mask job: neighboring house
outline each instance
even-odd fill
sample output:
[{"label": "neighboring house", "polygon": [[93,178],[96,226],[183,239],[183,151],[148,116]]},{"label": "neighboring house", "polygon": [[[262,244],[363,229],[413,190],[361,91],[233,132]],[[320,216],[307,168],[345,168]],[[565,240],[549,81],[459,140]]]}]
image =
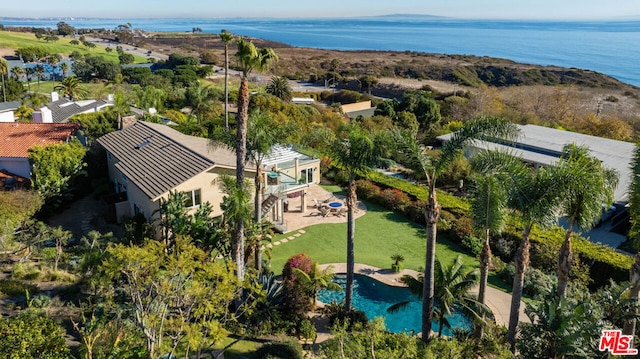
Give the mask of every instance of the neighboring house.
[{"label": "neighboring house", "polygon": [[[110,178],[118,192],[126,192],[127,200],[116,204],[116,217],[119,221],[136,214],[141,214],[148,220],[156,219],[161,200],[167,199],[171,191],[185,192],[189,195],[190,207],[195,208],[205,202],[212,203],[214,217],[222,214],[221,204],[224,194],[220,189],[217,179],[222,175],[235,176],[236,157],[234,152],[222,147],[213,147],[209,139],[185,135],[166,125],[137,121],[133,125],[96,139],[106,150]],[[312,165],[309,157],[285,148],[283,152],[274,152],[273,161],[267,161],[264,168],[274,169],[264,171],[265,181],[268,185],[265,190],[263,214],[276,214],[276,219],[282,222],[283,206],[288,194],[304,198],[304,189],[307,185],[307,181],[318,184],[319,172],[319,159]],[[252,180],[256,170],[254,165],[247,164],[246,178]],[[287,153],[278,161],[276,153]],[[291,157],[292,151],[299,155]]]},{"label": "neighboring house", "polygon": [[37,123],[17,123],[0,123],[0,169],[10,173],[27,179],[31,177],[31,167],[28,160],[28,150],[36,146],[44,146],[52,144],[57,144],[66,142],[75,135],[79,125],[71,124]]},{"label": "neighboring house", "polygon": [[21,105],[21,101],[14,101],[10,102],[0,102],[0,123],[15,122],[15,116],[14,111],[18,109]]},{"label": "neighboring house", "polygon": [[[490,149],[510,152],[519,157],[524,161],[532,164],[535,168],[552,165],[559,160],[563,146],[572,143],[589,148],[591,155],[599,159],[605,167],[617,170],[619,177],[619,182],[615,192],[615,203],[628,203],[628,191],[631,180],[631,172],[630,168],[635,148],[635,143],[620,141],[534,125],[517,125],[520,129],[520,137],[512,144],[499,143],[484,141],[478,141],[472,146],[478,149]],[[452,135],[448,134],[437,137],[443,141],[447,141]]]},{"label": "neighboring house", "polygon": [[110,94],[108,100],[90,100],[72,101],[66,98],[59,98],[58,93],[52,91],[51,96],[52,102],[41,108],[33,112],[33,121],[41,123],[65,123],[73,116],[77,114],[90,113],[106,110],[108,107],[113,106],[113,98]]},{"label": "neighboring house", "polygon": [[372,107],[371,101],[362,101],[358,102],[349,104],[341,105],[341,109],[343,113],[347,115],[351,119],[355,119],[359,117],[368,118],[373,117],[375,112],[376,107]]}]

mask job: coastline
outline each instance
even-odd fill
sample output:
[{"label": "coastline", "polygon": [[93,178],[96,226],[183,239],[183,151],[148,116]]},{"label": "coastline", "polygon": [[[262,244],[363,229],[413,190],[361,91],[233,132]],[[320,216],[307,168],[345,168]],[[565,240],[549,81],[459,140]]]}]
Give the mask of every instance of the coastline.
[{"label": "coastline", "polygon": [[[557,21],[473,20],[449,18],[417,18],[398,16],[394,17],[299,19],[252,19],[242,18],[220,19],[113,19],[69,20],[69,24],[78,28],[82,27],[113,29],[119,24],[131,22],[134,29],[189,34],[194,27],[199,27],[207,34],[216,34],[223,28],[240,35],[277,42],[300,48],[348,51],[375,51],[412,52],[430,54],[464,54],[510,60],[518,63],[545,66],[586,69],[608,75],[631,85],[640,86],[640,69],[636,65],[636,59],[640,57],[640,20],[592,21]],[[60,18],[49,20],[12,20],[0,18],[0,23],[8,27],[20,25],[31,27],[55,27]]]}]

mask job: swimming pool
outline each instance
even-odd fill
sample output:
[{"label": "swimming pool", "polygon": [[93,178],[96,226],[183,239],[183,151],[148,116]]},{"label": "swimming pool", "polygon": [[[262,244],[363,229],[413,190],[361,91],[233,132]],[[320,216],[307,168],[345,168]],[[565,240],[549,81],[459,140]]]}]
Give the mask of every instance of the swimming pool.
[{"label": "swimming pool", "polygon": [[[388,331],[395,333],[413,331],[417,333],[421,332],[422,308],[422,302],[410,293],[408,289],[404,287],[389,286],[370,277],[356,274],[354,280],[353,307],[364,312],[370,320],[379,317],[383,317]],[[318,294],[318,301],[325,303],[330,303],[334,300],[339,303],[344,301],[345,291],[337,291],[321,290]],[[448,319],[454,328],[460,328],[471,329],[471,321],[460,313],[455,313]],[[386,309],[395,303],[409,301],[410,305],[395,313],[388,313]],[[333,281],[341,285],[344,290],[346,283],[346,275],[340,274],[334,276]],[[437,333],[439,328],[439,323],[434,320],[432,324],[432,330]],[[452,336],[451,331],[444,326],[443,335]]]}]

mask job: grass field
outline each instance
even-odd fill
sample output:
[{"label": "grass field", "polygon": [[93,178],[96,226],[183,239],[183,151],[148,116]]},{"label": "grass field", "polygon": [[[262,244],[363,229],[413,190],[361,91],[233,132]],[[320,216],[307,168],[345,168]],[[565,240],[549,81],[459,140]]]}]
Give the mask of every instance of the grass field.
[{"label": "grass field", "polygon": [[[100,55],[114,62],[118,62],[118,55],[115,51],[107,52],[105,47],[98,45],[94,48],[90,49],[80,45],[73,45],[69,43],[73,38],[60,37],[58,41],[54,42],[47,42],[44,40],[37,39],[33,33],[25,33],[4,31],[0,31],[0,48],[9,49],[14,49],[25,47],[39,47],[51,53],[55,53],[68,56],[74,51],[78,51],[83,54]],[[141,56],[134,55],[136,63],[146,63],[147,59]]]},{"label": "grass field", "polygon": [[[424,268],[426,243],[425,229],[401,216],[376,205],[367,203],[367,213],[356,220],[355,231],[355,252],[356,262],[372,265],[381,268],[390,268],[392,261],[390,256],[394,254],[400,254],[405,257],[404,268],[418,270]],[[338,224],[320,224],[304,228],[306,232],[294,240],[273,247],[271,264],[272,268],[277,274],[281,273],[283,265],[289,257],[300,252],[304,252],[319,263],[346,262],[346,239],[347,223]],[[447,263],[459,255],[461,255],[465,264],[471,267],[479,267],[479,261],[465,253],[459,246],[442,236],[438,236],[436,255],[443,263]],[[340,189],[335,186],[324,187],[334,193]],[[291,234],[274,237],[274,242]]]}]

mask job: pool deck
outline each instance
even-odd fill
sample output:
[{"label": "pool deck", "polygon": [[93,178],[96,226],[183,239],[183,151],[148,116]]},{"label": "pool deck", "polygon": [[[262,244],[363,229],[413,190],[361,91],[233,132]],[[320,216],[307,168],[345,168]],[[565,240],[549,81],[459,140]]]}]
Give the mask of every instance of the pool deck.
[{"label": "pool deck", "polygon": [[[511,301],[511,295],[489,286],[487,286],[486,293],[486,305],[491,309],[494,314],[496,323],[498,325],[508,326]],[[410,275],[416,278],[419,274],[416,270],[405,269],[399,273],[395,273],[389,269],[382,269],[364,264],[356,263],[354,269],[356,274],[366,275],[388,285],[395,286],[405,286],[399,279],[404,275]],[[322,270],[332,266],[332,273],[346,273],[346,263],[329,263],[320,265],[319,266]],[[521,302],[519,318],[519,322],[530,322],[524,311],[525,303]],[[317,342],[328,339],[319,330]]]}]

